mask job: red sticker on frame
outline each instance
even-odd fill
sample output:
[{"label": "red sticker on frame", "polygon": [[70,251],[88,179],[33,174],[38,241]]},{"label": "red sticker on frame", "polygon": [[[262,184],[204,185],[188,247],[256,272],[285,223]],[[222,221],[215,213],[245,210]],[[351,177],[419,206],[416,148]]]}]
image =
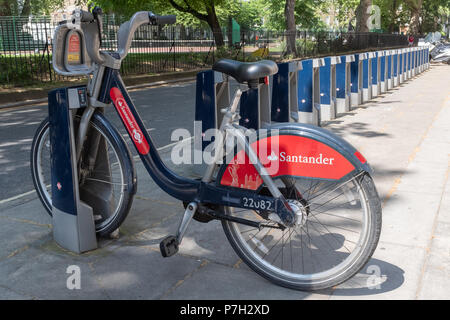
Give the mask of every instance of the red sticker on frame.
[{"label": "red sticker on frame", "polygon": [[110,89],[110,96],[122,120],[126,127],[128,132],[134,143],[137,149],[140,154],[144,155],[148,154],[150,149],[148,143],[138,125],[136,120],[131,111],[128,105],[121,92],[118,88],[114,87]]}]

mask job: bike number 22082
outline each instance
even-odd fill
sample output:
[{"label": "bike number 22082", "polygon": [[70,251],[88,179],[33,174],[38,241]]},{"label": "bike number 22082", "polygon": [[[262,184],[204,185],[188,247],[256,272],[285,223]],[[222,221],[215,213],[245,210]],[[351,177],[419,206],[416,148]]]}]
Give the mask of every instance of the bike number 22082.
[{"label": "bike number 22082", "polygon": [[244,197],[242,198],[243,202],[243,206],[248,208],[264,210],[271,210],[272,208],[272,202],[267,200],[255,200],[251,198]]}]

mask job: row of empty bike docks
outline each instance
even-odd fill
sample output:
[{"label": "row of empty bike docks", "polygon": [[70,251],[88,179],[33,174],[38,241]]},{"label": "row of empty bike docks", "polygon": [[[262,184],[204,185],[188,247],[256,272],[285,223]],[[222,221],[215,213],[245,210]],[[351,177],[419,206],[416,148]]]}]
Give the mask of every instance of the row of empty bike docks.
[{"label": "row of empty bike docks", "polygon": [[[268,83],[259,84],[258,88],[250,89],[242,94],[240,102],[240,125],[257,130],[275,122],[297,122],[320,125],[322,121],[329,121],[346,112],[397,86],[429,68],[429,47],[412,47],[401,49],[376,51],[346,55],[287,62],[278,64],[279,72],[275,75],[270,77]],[[221,109],[228,107],[230,103],[230,84],[222,73],[209,70],[200,72],[197,76],[195,121],[202,121],[202,131],[219,127],[222,115]],[[204,148],[209,143],[202,143]]]}]

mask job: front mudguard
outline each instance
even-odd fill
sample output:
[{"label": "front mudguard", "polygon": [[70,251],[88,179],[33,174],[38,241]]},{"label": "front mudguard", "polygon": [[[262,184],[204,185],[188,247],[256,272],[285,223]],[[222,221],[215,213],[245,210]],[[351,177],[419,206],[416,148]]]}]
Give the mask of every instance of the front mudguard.
[{"label": "front mudguard", "polygon": [[[364,158],[352,145],[328,130],[312,125],[297,123],[281,123],[256,132],[256,137],[251,144],[252,148],[257,152],[259,159],[272,177],[294,176],[312,179],[331,180],[342,180],[361,172],[372,174],[373,170]],[[228,156],[229,161],[225,161],[218,173],[216,183],[221,186],[253,190],[257,190],[263,185],[262,180],[254,166],[248,159],[242,147],[235,149],[232,157]]]}]

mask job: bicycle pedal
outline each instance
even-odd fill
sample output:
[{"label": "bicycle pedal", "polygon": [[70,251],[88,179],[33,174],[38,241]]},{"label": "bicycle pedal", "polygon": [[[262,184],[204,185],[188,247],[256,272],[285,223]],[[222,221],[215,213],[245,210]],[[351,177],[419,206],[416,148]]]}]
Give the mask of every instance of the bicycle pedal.
[{"label": "bicycle pedal", "polygon": [[160,246],[160,250],[163,257],[169,257],[177,253],[179,249],[179,244],[177,238],[174,236],[170,235],[161,241]]}]

